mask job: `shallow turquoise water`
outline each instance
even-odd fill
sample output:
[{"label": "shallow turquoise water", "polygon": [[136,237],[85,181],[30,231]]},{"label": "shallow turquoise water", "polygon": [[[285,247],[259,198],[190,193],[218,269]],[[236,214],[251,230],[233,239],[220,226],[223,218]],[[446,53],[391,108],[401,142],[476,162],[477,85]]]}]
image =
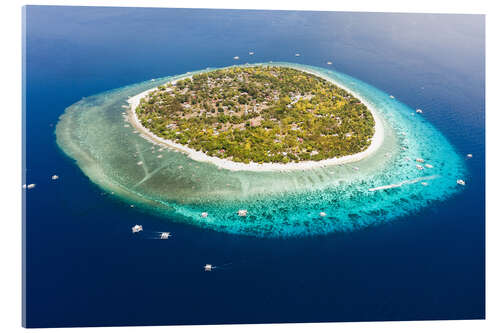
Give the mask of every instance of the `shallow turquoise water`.
[{"label": "shallow turquoise water", "polygon": [[[147,81],[85,98],[67,108],[56,127],[57,143],[66,154],[73,158],[88,177],[105,190],[149,213],[166,216],[174,220],[220,231],[264,237],[292,237],[354,230],[376,224],[388,222],[397,217],[413,213],[437,200],[445,200],[460,189],[455,180],[465,177],[464,157],[458,155],[444,136],[425,120],[425,115],[416,114],[414,110],[390,97],[387,93],[347,75],[323,68],[287,63],[271,63],[313,71],[328,77],[352,90],[373,106],[383,122],[385,133],[384,143],[377,152],[359,162],[304,171],[281,172],[266,172],[228,171],[207,163],[195,162],[179,152],[161,149],[138,135],[125,119],[127,98],[161,84],[193,73]],[[420,179],[425,179],[387,190],[369,191],[370,188]],[[416,158],[421,158],[434,167],[421,170],[416,168]],[[238,217],[238,209],[248,209],[247,217]],[[200,212],[208,212],[208,218],[202,218]],[[325,212],[327,216],[321,217],[319,212]],[[422,186],[423,180],[429,185]]]}]

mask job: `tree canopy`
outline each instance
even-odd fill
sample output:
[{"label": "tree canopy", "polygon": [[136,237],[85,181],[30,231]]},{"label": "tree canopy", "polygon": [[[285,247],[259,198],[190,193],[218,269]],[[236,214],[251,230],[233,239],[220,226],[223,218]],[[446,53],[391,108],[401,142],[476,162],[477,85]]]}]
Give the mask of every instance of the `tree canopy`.
[{"label": "tree canopy", "polygon": [[374,131],[374,119],[367,107],[345,90],[320,77],[293,68],[269,66],[254,66],[250,67],[233,67],[200,74],[158,87],[142,99],[135,111],[142,125],[158,136],[184,145],[212,156],[248,163],[278,162],[283,163],[325,159],[354,154],[365,150],[370,144]]}]

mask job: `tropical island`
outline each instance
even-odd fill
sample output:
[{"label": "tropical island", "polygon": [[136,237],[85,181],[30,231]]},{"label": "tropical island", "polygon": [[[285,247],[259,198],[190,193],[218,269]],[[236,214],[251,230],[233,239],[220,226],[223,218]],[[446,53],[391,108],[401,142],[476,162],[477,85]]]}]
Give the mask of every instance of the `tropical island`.
[{"label": "tropical island", "polygon": [[160,86],[139,96],[139,100],[133,107],[134,117],[147,132],[163,140],[187,147],[208,156],[238,163],[282,163],[316,161],[346,157],[365,151],[371,145],[375,132],[375,118],[366,105],[348,91],[316,75],[292,68],[273,66],[251,66],[247,67],[231,67],[198,74]]}]

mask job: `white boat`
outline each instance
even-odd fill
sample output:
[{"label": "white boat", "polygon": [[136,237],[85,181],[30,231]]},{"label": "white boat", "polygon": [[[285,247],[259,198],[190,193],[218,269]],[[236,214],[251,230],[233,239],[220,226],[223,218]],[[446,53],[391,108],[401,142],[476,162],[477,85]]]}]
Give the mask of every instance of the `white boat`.
[{"label": "white boat", "polygon": [[416,162],[423,163],[425,162],[424,159],[420,158],[416,158]]},{"label": "white boat", "polygon": [[425,167],[429,168],[433,168],[433,165],[429,164],[425,164]]},{"label": "white boat", "polygon": [[59,179],[59,176],[58,175],[54,175],[50,178],[53,180],[55,180]]},{"label": "white boat", "polygon": [[37,185],[35,184],[29,184],[28,186],[27,184],[27,189],[31,189],[35,187]]},{"label": "white boat", "polygon": [[467,154],[467,158],[471,158],[474,156],[471,154]]},{"label": "white boat", "polygon": [[296,53],[295,56],[298,57],[300,56],[300,53]]},{"label": "white boat", "polygon": [[325,217],[326,215],[326,213],[325,212],[321,212],[318,214],[322,217]]},{"label": "white boat", "polygon": [[392,95],[388,96],[392,99],[396,98]]},{"label": "white boat", "polygon": [[428,183],[426,182],[421,182],[421,185],[426,186],[428,186]]},{"label": "white boat", "polygon": [[143,229],[142,225],[136,225],[132,227],[132,231],[133,233],[137,233],[141,231],[143,231]]},{"label": "white boat", "polygon": [[138,163],[137,161],[137,165],[142,165],[143,163],[143,161],[139,161]]},{"label": "white boat", "polygon": [[201,215],[202,218],[206,218],[208,215],[208,213],[206,212],[202,212]]},{"label": "white boat", "polygon": [[207,271],[211,271],[212,269],[212,265],[211,264],[207,264],[204,266],[204,270]]},{"label": "white boat", "polygon": [[249,54],[250,55],[254,55],[254,52],[250,51]]},{"label": "white boat", "polygon": [[418,109],[417,108],[416,113],[422,114],[424,112],[420,109]]},{"label": "white boat", "polygon": [[160,236],[160,239],[167,239],[171,236],[170,232],[162,232]]},{"label": "white boat", "polygon": [[418,164],[416,166],[418,170],[423,170],[424,168],[424,167]]},{"label": "white boat", "polygon": [[239,56],[235,56],[234,58],[233,56],[233,59],[238,60],[239,58]]},{"label": "white boat", "polygon": [[465,186],[465,181],[461,179],[458,179],[457,182],[458,185]]},{"label": "white boat", "polygon": [[243,209],[240,209],[238,212],[238,216],[242,217],[246,217],[247,213],[247,210]]},{"label": "white boat", "polygon": [[332,65],[332,63],[333,62],[329,61],[328,60],[327,65]]}]

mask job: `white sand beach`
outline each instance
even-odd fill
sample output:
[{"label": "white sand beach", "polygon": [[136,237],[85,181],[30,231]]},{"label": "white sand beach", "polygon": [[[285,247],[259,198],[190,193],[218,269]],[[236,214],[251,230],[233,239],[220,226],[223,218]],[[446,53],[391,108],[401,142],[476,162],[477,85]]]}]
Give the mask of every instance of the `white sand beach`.
[{"label": "white sand beach", "polygon": [[204,153],[166,139],[161,138],[152,133],[140,123],[135,110],[139,104],[141,99],[149,93],[158,88],[153,88],[143,92],[128,99],[129,107],[129,122],[142,134],[140,135],[153,143],[172,148],[186,154],[195,161],[212,163],[218,167],[234,171],[287,171],[313,169],[314,168],[345,164],[359,161],[376,152],[383,142],[384,138],[384,130],[383,125],[373,106],[353,91],[328,77],[322,75],[318,73],[300,68],[291,67],[322,78],[347,91],[360,100],[371,112],[375,122],[375,133],[371,140],[370,146],[364,151],[351,155],[317,161],[307,161],[284,163],[256,163],[252,162],[248,163],[235,162],[225,159],[209,156]]}]

